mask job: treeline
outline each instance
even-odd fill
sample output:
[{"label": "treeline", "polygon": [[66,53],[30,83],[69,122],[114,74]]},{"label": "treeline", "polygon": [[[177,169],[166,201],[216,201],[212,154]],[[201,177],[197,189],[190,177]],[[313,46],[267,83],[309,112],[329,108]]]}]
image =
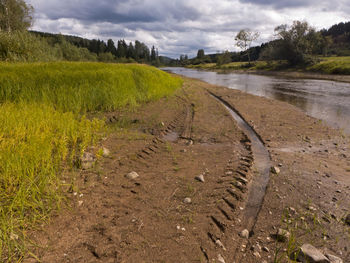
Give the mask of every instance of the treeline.
[{"label": "treeline", "polygon": [[220,53],[205,55],[202,49],[198,50],[197,56],[189,59],[187,55],[181,55],[179,59],[171,60],[168,65],[175,66],[197,65],[204,63],[215,63],[219,65],[235,62],[249,62],[249,54],[252,61],[261,60],[284,60],[288,62],[292,65],[303,64],[311,64],[315,62],[317,56],[350,56],[350,22],[345,23],[341,23],[334,25],[328,29],[317,31],[306,22],[295,21],[292,25],[281,25],[275,28],[276,39],[258,46],[252,47],[246,50],[239,52],[231,52],[227,51]]},{"label": "treeline", "polygon": [[30,33],[45,39],[53,46],[62,42],[63,40],[79,48],[84,48],[93,54],[97,56],[98,60],[111,62],[115,61],[122,62],[134,62],[151,64],[155,65],[159,65],[160,63],[158,51],[153,45],[150,50],[147,45],[137,40],[134,43],[130,42],[127,44],[125,40],[118,40],[116,45],[112,39],[110,39],[106,42],[102,40],[96,39],[91,40],[75,36],[71,36],[67,35],[46,33],[34,31],[30,31]]},{"label": "treeline", "polygon": [[107,62],[130,63],[144,63],[159,66],[160,62],[158,52],[154,46],[150,49],[143,43],[137,40],[133,43],[126,44],[125,40],[119,40],[116,47],[112,38],[106,42],[95,39],[91,40],[78,37],[59,34],[55,34],[31,31],[31,32],[15,30],[17,31],[6,32],[0,31],[0,61],[24,61],[28,62],[43,61],[94,61]]}]

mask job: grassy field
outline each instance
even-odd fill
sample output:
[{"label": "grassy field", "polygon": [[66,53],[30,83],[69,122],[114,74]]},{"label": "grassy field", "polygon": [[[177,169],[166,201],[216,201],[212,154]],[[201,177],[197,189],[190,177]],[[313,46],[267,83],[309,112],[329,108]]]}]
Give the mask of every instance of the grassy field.
[{"label": "grassy field", "polygon": [[294,67],[289,67],[286,61],[273,61],[269,62],[265,61],[253,61],[250,66],[247,62],[234,62],[226,64],[219,66],[214,63],[203,64],[195,65],[191,65],[187,67],[194,68],[206,70],[233,70],[231,71],[240,70],[247,70],[276,71],[280,70],[291,71],[303,71],[320,73],[327,74],[333,74],[350,75],[350,57],[320,57],[319,62],[311,66],[301,67],[302,66]]},{"label": "grassy field", "polygon": [[[64,196],[64,189],[68,188],[75,174],[71,172],[76,159],[90,146],[96,143],[104,131],[104,121],[97,119],[88,120],[85,116],[86,113],[109,111],[127,107],[130,111],[142,103],[160,98],[171,94],[183,84],[181,80],[150,66],[91,63],[65,63],[9,64],[5,63],[0,64],[0,202],[0,261],[17,262],[26,251],[26,245],[30,239],[27,235],[29,229],[48,218],[51,211],[57,209]],[[63,176],[70,178],[63,181]]]},{"label": "grassy field", "polygon": [[320,62],[314,65],[307,68],[307,70],[315,72],[320,72],[330,74],[335,74],[350,75],[350,56],[348,57],[333,57],[321,58]]}]

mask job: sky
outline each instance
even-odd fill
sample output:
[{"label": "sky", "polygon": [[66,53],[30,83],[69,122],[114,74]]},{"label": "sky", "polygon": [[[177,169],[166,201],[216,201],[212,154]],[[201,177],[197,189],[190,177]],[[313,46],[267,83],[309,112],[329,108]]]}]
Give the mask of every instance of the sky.
[{"label": "sky", "polygon": [[116,41],[123,38],[128,42],[138,40],[143,42],[150,47],[153,45],[157,47],[160,55],[177,58],[182,54],[186,54],[190,57],[195,56],[198,49],[204,49],[206,54],[220,52],[225,50],[238,51],[234,39],[236,34],[242,29],[247,29],[260,32],[260,38],[253,44],[257,45],[274,39],[274,27],[283,24],[290,24],[295,20],[307,21],[311,25],[317,29],[328,28],[335,23],[350,21],[350,0],[344,0],[209,0],[28,0],[35,10],[33,30],[55,33],[59,33],[79,36],[90,39],[94,38],[103,40],[112,39]]}]

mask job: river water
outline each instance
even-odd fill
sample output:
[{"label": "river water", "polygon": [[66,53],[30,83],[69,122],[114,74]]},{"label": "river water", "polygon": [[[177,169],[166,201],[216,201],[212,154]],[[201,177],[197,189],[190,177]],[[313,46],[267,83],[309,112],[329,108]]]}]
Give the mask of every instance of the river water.
[{"label": "river water", "polygon": [[230,73],[225,74],[213,72],[182,68],[162,68],[164,70],[188,77],[200,79],[209,83],[243,91],[252,94],[265,97],[287,102],[299,108],[309,115],[326,122],[333,127],[342,129],[348,134],[350,134],[350,83],[346,83],[324,80],[302,79],[276,77],[272,76],[265,76],[252,74]]}]

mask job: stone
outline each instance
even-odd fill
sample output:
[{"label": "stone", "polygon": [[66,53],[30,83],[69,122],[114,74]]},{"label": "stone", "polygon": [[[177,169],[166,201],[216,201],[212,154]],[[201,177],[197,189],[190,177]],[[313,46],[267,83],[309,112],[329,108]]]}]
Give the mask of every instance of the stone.
[{"label": "stone", "polygon": [[102,156],[105,157],[109,157],[110,155],[110,150],[104,147],[102,149]]},{"label": "stone", "polygon": [[219,239],[217,239],[215,243],[217,246],[221,248],[225,251],[226,251],[226,248],[225,247]]},{"label": "stone", "polygon": [[183,202],[187,204],[193,203],[192,202],[191,198],[187,197],[186,197]]},{"label": "stone", "polygon": [[350,214],[348,214],[345,219],[345,223],[350,226]]},{"label": "stone", "polygon": [[265,246],[261,249],[264,250],[262,251],[269,252],[269,248]]},{"label": "stone", "polygon": [[225,263],[225,261],[221,254],[218,254],[218,262],[221,263]]},{"label": "stone", "polygon": [[139,177],[139,175],[134,171],[131,172],[126,175],[126,179],[127,178],[131,180],[133,180]]},{"label": "stone", "polygon": [[328,259],[330,263],[343,263],[343,260],[340,258],[336,256],[326,253],[326,255],[325,255]]},{"label": "stone", "polygon": [[196,175],[195,179],[200,182],[205,182],[204,176],[205,175],[201,174],[197,176]]},{"label": "stone", "polygon": [[261,258],[261,256],[259,252],[255,251],[253,254],[255,257],[260,258]]},{"label": "stone", "polygon": [[276,236],[278,241],[282,241],[283,242],[289,239],[290,235],[290,233],[286,230],[279,228]]},{"label": "stone", "polygon": [[248,239],[249,237],[249,230],[245,229],[241,231],[240,235],[243,239],[244,238]]},{"label": "stone", "polygon": [[96,159],[94,155],[93,154],[88,152],[84,152],[82,157],[81,158],[81,168],[85,170],[89,169],[93,167]]},{"label": "stone", "polygon": [[271,168],[271,172],[274,174],[279,174],[280,173],[280,169],[278,167],[274,166],[272,167]]},{"label": "stone", "polygon": [[303,244],[300,249],[297,259],[302,262],[305,263],[329,263],[329,260],[317,249],[310,244]]}]

